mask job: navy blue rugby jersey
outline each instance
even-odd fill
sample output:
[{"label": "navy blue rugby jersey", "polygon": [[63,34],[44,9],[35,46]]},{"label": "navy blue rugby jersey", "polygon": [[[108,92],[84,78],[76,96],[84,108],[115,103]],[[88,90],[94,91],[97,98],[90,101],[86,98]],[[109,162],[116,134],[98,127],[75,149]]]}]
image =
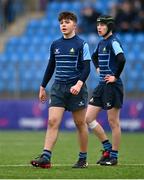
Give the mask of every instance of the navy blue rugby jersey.
[{"label": "navy blue rugby jersey", "polygon": [[[100,84],[101,84],[105,83],[104,78],[107,75],[114,75],[117,69],[117,67],[115,59],[116,55],[120,53],[123,53],[123,49],[120,42],[119,41],[114,35],[112,35],[107,39],[102,39],[99,43],[97,47],[97,48],[94,53],[98,58],[98,65],[100,69]],[[122,82],[120,78],[118,78],[116,82],[116,83],[121,84]]]},{"label": "navy blue rugby jersey", "polygon": [[50,55],[50,59],[51,61],[55,61],[55,72],[56,70],[55,76],[55,80],[58,82],[72,82],[78,80],[81,74],[83,67],[83,66],[82,62],[86,60],[91,60],[90,52],[89,51],[89,47],[87,43],[79,37],[76,34],[75,36],[69,39],[66,39],[63,37],[53,42],[51,46]]}]

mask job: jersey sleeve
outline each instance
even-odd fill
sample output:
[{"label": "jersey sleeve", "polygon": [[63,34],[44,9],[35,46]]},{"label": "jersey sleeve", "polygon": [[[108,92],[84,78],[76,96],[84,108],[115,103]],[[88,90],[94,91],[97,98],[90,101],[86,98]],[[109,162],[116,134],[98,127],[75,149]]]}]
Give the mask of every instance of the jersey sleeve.
[{"label": "jersey sleeve", "polygon": [[115,55],[117,55],[124,52],[123,51],[123,50],[119,42],[117,41],[113,41],[112,43],[112,47],[114,51]]},{"label": "jersey sleeve", "polygon": [[83,60],[91,60],[91,57],[88,44],[86,43],[84,43],[83,50]]},{"label": "jersey sleeve", "polygon": [[54,43],[52,43],[50,47],[50,54],[49,59],[53,59],[54,60],[55,59],[54,50]]},{"label": "jersey sleeve", "polygon": [[92,61],[96,69],[99,67],[98,62],[98,48],[96,48],[92,55]]},{"label": "jersey sleeve", "polygon": [[51,45],[50,50],[50,55],[48,64],[46,69],[45,72],[41,85],[41,86],[45,88],[50,80],[54,72],[55,66],[55,60],[53,50],[53,45]]}]

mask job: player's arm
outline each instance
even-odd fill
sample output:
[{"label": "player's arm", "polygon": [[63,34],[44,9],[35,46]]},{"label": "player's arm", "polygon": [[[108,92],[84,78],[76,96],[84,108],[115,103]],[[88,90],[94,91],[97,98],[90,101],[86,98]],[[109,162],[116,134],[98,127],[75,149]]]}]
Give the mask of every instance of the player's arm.
[{"label": "player's arm", "polygon": [[46,69],[44,75],[40,88],[39,94],[39,98],[41,102],[45,102],[47,98],[45,88],[52,76],[54,72],[55,66],[55,60],[54,55],[52,51],[52,47],[51,45],[50,56],[49,61]]},{"label": "player's arm", "polygon": [[90,71],[90,60],[85,60],[83,63],[83,69],[80,77],[77,83],[80,87],[80,89],[85,82],[89,75]]},{"label": "player's arm", "polygon": [[97,71],[97,73],[99,73],[99,69],[98,58],[98,48],[97,48],[92,55],[92,61]]},{"label": "player's arm", "polygon": [[90,58],[89,60],[85,60],[83,63],[83,69],[81,75],[79,79],[79,81],[82,81],[84,83],[88,77],[90,72]]},{"label": "player's arm", "polygon": [[114,75],[116,78],[117,80],[119,78],[121,73],[122,73],[126,60],[124,54],[122,53],[120,53],[116,55],[116,56],[117,70]]},{"label": "player's arm", "polygon": [[119,43],[120,42],[115,41],[112,43],[112,47],[115,54],[115,58],[117,66],[117,69],[114,75],[116,78],[117,80],[120,76],[120,75],[122,72],[126,61],[123,50]]},{"label": "player's arm", "polygon": [[50,56],[48,64],[46,69],[44,75],[41,85],[41,87],[45,88],[50,80],[54,72],[55,68],[55,57],[53,51],[53,43],[50,48]]},{"label": "player's arm", "polygon": [[90,67],[91,55],[90,57],[89,47],[87,43],[85,43],[83,47],[83,59],[82,64],[83,62],[83,67],[80,78],[79,77],[79,81],[83,82],[84,84],[85,82],[88,77],[90,73]]},{"label": "player's arm", "polygon": [[41,85],[44,89],[50,80],[54,72],[55,66],[55,60],[52,58],[50,58],[45,72],[44,75]]},{"label": "player's arm", "polygon": [[89,75],[90,71],[90,62],[91,58],[89,50],[89,47],[87,43],[85,43],[83,49],[83,60],[82,64],[83,62],[83,67],[80,78],[79,79],[77,83],[75,84],[77,85],[72,86],[70,90],[71,93],[75,95],[76,95],[80,92],[81,88],[85,82]]}]

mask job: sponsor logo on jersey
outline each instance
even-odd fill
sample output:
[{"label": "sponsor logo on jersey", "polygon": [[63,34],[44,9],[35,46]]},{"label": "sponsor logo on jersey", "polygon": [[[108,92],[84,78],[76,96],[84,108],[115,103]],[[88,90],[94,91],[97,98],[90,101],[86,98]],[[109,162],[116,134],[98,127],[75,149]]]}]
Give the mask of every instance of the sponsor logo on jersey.
[{"label": "sponsor logo on jersey", "polygon": [[92,98],[91,97],[90,102],[94,102],[94,99]]},{"label": "sponsor logo on jersey", "polygon": [[78,105],[81,106],[85,105],[84,104],[83,100],[82,102],[81,100]]},{"label": "sponsor logo on jersey", "polygon": [[57,54],[61,53],[60,52],[58,48],[56,48],[54,53]]},{"label": "sponsor logo on jersey", "polygon": [[111,107],[111,105],[108,101],[106,105],[107,107]]},{"label": "sponsor logo on jersey", "polygon": [[51,104],[51,99],[49,97],[49,104]]}]

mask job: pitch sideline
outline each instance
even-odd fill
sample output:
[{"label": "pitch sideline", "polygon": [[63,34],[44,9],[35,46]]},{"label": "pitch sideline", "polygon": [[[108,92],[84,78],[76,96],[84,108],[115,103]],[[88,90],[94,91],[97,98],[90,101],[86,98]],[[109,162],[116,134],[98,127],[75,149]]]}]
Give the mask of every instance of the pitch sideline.
[{"label": "pitch sideline", "polygon": [[[29,164],[4,164],[6,165],[2,164],[4,165],[0,164],[0,167],[33,167]],[[66,166],[70,167],[73,165],[71,164],[52,164],[52,167],[66,167]],[[144,164],[119,164],[116,166],[144,166]],[[89,164],[89,166],[99,166],[101,165],[95,164]]]}]

